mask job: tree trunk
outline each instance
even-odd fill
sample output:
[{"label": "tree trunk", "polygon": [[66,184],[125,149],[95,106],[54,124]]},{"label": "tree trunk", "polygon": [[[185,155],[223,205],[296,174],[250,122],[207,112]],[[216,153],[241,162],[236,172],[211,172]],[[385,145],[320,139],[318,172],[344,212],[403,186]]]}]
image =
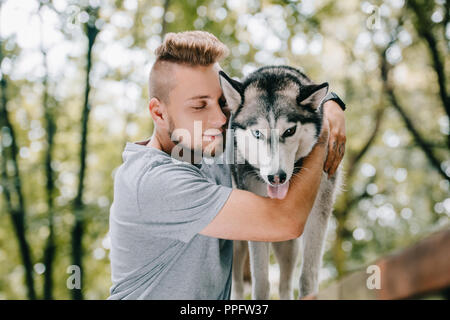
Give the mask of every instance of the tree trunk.
[{"label": "tree trunk", "polygon": [[[18,242],[22,261],[24,267],[25,277],[25,281],[28,291],[27,295],[30,300],[36,299],[33,275],[33,267],[31,251],[26,236],[26,223],[25,218],[26,214],[20,176],[18,161],[17,157],[18,151],[14,129],[9,119],[9,114],[7,108],[7,84],[6,75],[3,75],[0,80],[1,101],[0,102],[0,126],[2,134],[2,142],[8,134],[11,141],[9,146],[1,145],[2,184],[7,206]],[[10,160],[13,165],[14,171],[14,175],[10,176],[7,171],[7,164]],[[0,65],[3,60],[3,44],[0,38]]]},{"label": "tree trunk", "polygon": [[[43,56],[43,63],[45,71],[45,75],[43,81],[43,88],[42,105],[44,112],[43,112],[46,123],[47,147],[44,165],[45,165],[46,185],[46,197],[48,212],[48,218],[49,235],[46,242],[44,250],[44,255],[42,260],[45,266],[44,280],[43,297],[45,300],[49,300],[53,299],[53,266],[56,249],[54,230],[54,194],[55,190],[54,175],[52,167],[51,168],[54,135],[56,131],[56,124],[54,118],[54,105],[50,104],[48,80],[47,52],[44,47],[42,40],[44,36],[43,29],[43,19],[39,12],[39,17],[41,21],[41,40],[40,49]],[[41,1],[40,6],[40,10],[44,5]]]},{"label": "tree trunk", "polygon": [[80,167],[77,194],[74,200],[73,207],[75,218],[75,223],[72,232],[72,264],[79,267],[81,279],[80,278],[81,287],[72,289],[72,299],[79,300],[83,299],[83,271],[82,263],[83,253],[82,240],[84,229],[84,220],[83,213],[84,207],[83,200],[84,182],[86,167],[87,141],[88,133],[88,125],[89,115],[91,107],[89,103],[89,95],[91,87],[89,82],[92,65],[92,49],[97,35],[99,31],[95,25],[98,15],[98,8],[89,7],[87,10],[90,16],[89,20],[85,25],[85,32],[88,39],[88,49],[86,59],[87,60],[86,71],[84,101],[84,105],[82,113],[82,126],[80,152]]}]

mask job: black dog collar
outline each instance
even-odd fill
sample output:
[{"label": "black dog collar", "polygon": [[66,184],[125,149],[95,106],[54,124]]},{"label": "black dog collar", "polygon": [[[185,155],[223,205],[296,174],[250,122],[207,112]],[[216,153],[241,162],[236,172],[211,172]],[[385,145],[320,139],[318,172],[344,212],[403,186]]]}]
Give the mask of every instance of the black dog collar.
[{"label": "black dog collar", "polygon": [[337,94],[333,92],[329,92],[325,97],[323,100],[322,104],[323,104],[327,101],[331,100],[336,102],[341,108],[341,109],[345,111],[346,110],[346,106],[344,102],[341,100]]}]

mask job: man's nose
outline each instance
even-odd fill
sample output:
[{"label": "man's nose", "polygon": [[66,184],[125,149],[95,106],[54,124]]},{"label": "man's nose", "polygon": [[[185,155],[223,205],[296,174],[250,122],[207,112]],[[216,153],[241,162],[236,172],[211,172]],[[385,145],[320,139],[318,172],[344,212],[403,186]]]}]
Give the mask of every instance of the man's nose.
[{"label": "man's nose", "polygon": [[209,121],[211,126],[215,128],[220,128],[224,126],[227,121],[227,117],[219,106],[218,105],[215,109],[214,107],[214,114],[209,117]]},{"label": "man's nose", "polygon": [[279,170],[275,175],[268,175],[268,179],[271,184],[283,184],[286,180],[286,174],[283,170]]}]

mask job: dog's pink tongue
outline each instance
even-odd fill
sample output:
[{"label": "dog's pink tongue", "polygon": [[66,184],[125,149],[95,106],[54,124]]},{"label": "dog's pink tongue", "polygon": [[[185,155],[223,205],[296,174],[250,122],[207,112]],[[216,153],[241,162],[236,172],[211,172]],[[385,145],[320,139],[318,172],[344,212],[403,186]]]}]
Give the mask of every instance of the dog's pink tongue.
[{"label": "dog's pink tongue", "polygon": [[267,192],[269,197],[272,198],[284,199],[288,191],[289,187],[289,181],[281,185],[273,186],[268,184],[267,187]]}]

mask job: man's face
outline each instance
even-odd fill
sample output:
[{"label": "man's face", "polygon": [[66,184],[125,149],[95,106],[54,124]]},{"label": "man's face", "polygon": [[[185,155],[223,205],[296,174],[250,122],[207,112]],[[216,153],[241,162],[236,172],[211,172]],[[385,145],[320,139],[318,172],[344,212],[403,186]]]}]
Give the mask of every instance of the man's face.
[{"label": "man's face", "polygon": [[169,100],[166,106],[170,126],[169,133],[173,140],[179,140],[178,137],[182,136],[180,144],[197,153],[201,152],[206,156],[213,156],[220,153],[223,149],[226,129],[230,113],[228,108],[220,86],[218,74],[221,67],[217,64],[209,66],[194,66],[174,65],[172,69],[174,73],[174,88],[170,91]]}]

